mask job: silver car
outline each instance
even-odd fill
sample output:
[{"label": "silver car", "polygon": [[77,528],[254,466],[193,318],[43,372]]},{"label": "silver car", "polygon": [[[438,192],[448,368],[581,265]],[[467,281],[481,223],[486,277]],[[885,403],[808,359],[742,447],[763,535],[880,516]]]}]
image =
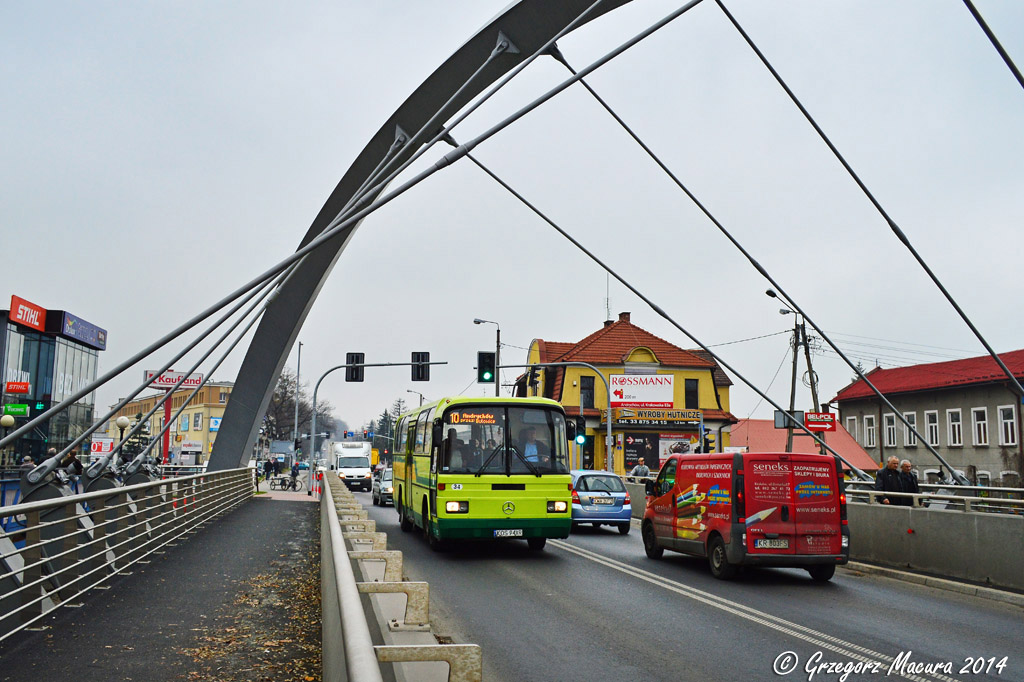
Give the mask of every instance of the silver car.
[{"label": "silver car", "polygon": [[393,471],[390,467],[382,471],[380,475],[373,478],[371,491],[373,504],[379,506],[393,505]]}]

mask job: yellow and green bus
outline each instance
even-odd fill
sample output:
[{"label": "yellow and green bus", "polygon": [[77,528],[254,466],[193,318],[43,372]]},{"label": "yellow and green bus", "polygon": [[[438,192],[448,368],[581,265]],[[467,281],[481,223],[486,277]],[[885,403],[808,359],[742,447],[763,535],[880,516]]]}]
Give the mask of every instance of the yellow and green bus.
[{"label": "yellow and green bus", "polygon": [[434,550],[450,540],[489,540],[509,538],[524,538],[532,550],[542,550],[547,538],[568,538],[571,526],[571,477],[569,473],[568,444],[571,435],[561,404],[545,398],[500,398],[450,397],[424,405],[400,417],[397,426],[393,471],[395,491],[394,498],[403,532],[419,527]]}]

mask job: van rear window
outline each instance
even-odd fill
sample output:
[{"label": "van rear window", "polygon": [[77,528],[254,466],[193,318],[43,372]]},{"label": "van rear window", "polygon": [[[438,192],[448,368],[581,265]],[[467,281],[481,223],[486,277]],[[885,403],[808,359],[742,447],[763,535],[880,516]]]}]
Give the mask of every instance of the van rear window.
[{"label": "van rear window", "polygon": [[616,476],[598,475],[584,475],[578,480],[576,486],[577,490],[587,492],[625,492],[625,487],[620,478]]}]

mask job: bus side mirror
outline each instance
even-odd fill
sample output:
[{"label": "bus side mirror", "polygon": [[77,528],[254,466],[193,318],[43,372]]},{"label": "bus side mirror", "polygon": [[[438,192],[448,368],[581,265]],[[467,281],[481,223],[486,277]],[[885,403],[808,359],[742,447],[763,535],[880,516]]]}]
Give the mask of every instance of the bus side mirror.
[{"label": "bus side mirror", "polygon": [[576,430],[576,425],[574,420],[568,419],[566,421],[566,429],[569,442],[570,441],[575,441],[577,433]]}]

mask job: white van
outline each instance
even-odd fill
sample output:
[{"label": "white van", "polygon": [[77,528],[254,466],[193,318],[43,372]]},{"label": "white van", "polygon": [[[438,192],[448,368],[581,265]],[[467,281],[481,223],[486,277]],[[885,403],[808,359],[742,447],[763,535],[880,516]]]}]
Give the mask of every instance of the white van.
[{"label": "white van", "polygon": [[367,442],[335,442],[333,446],[336,468],[340,479],[351,489],[359,489],[370,492],[372,486],[371,467],[371,444]]}]

